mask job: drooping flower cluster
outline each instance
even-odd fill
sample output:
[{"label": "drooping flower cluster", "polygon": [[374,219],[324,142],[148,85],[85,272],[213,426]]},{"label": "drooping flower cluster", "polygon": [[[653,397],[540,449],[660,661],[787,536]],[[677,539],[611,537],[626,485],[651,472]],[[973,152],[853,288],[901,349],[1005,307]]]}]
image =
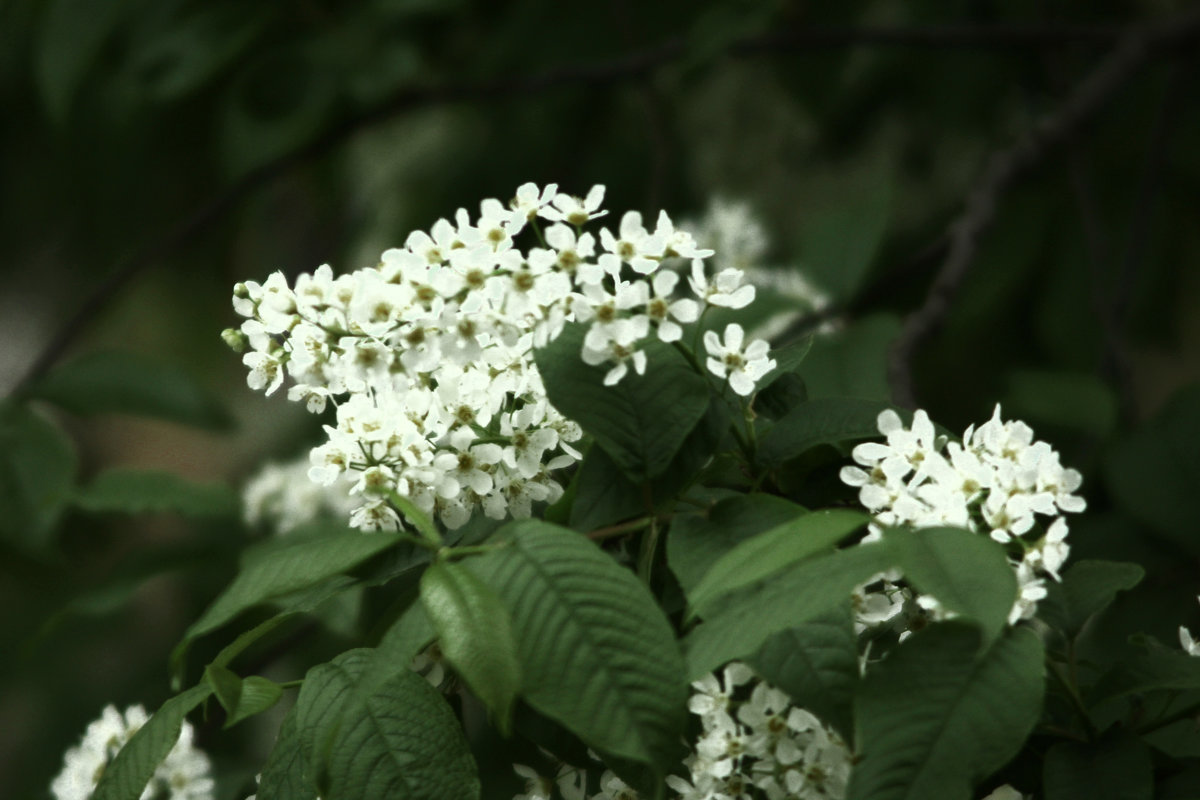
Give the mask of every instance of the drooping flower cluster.
[{"label": "drooping flower cluster", "polygon": [[[998,405],[991,419],[979,427],[970,426],[958,442],[938,435],[924,410],[915,412],[911,427],[905,427],[894,410],[880,413],[877,424],[888,443],[870,442],[855,446],[852,456],[860,466],[846,466],[840,474],[844,483],[859,488],[859,500],[875,517],[874,534],[879,526],[900,525],[915,527],[954,526],[984,532],[1007,547],[1021,589],[1009,621],[1032,617],[1038,600],[1045,596],[1044,577],[1059,579],[1059,570],[1068,556],[1066,512],[1081,512],[1087,507],[1083,498],[1073,493],[1081,486],[1081,473],[1061,466],[1059,454],[1046,442],[1034,441],[1032,428],[1020,421],[1002,421]],[[917,599],[928,610],[937,610],[933,598]]]},{"label": "drooping flower cluster", "polygon": [[[57,800],[88,800],[92,795],[105,769],[134,734],[150,718],[142,706],[136,705],[121,712],[111,705],[104,709],[100,718],[90,723],[80,744],[69,749],[65,755],[63,769],[51,784],[51,791]],[[193,745],[194,730],[189,723],[184,722],[179,738],[141,795],[141,800],[211,800],[214,796],[214,782],[211,776],[211,765],[207,755]]]},{"label": "drooping flower cluster", "polygon": [[[328,441],[312,451],[309,478],[326,487],[338,482],[359,498],[350,523],[362,529],[397,528],[401,520],[385,499],[393,490],[453,528],[462,525],[478,507],[493,518],[528,516],[533,501],[554,502],[564,490],[551,474],[580,457],[571,444],[582,436],[579,427],[549,405],[532,353],[573,321],[588,325],[580,356],[586,363],[605,366],[608,385],[647,367],[642,345],[652,336],[669,343],[681,338],[681,323],[695,322],[703,305],[745,306],[755,295],[736,268],[706,275],[703,259],[710,255],[662,212],[650,231],[636,211],[623,215],[617,233],[602,227],[596,236],[583,226],[602,215],[603,186],[596,186],[582,199],[526,183],[507,206],[494,199],[483,200],[477,218],[460,208],[453,223],[444,219],[409,236],[404,247],[385,251],[379,265],[336,277],[327,265],[290,283],[280,273],[235,287],[233,308],[247,320],[223,335],[233,348],[244,349],[250,387],[271,395],[290,377],[288,397],[319,413],[332,400],[337,406],[336,425],[327,426]],[[691,261],[689,286],[697,298],[678,297],[679,273],[662,265]],[[741,388],[762,364],[752,356],[731,378]],[[515,240],[523,233],[539,243],[523,251]]]}]

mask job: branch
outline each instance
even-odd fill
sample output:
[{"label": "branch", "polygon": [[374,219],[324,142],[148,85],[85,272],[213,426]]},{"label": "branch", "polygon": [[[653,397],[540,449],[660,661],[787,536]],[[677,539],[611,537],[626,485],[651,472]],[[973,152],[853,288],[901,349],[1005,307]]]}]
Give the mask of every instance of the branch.
[{"label": "branch", "polygon": [[992,222],[999,197],[1019,176],[1073,137],[1084,124],[1090,121],[1124,83],[1154,54],[1174,47],[1200,34],[1200,8],[1190,12],[1132,29],[1078,86],[1057,111],[1043,118],[1017,143],[992,155],[978,180],[968,193],[963,211],[948,227],[949,249],[941,268],[934,280],[921,307],[907,317],[889,356],[888,372],[895,402],[901,406],[914,407],[916,402],[912,373],[912,361],[918,346],[941,325],[974,259],[980,236]]},{"label": "branch", "polygon": [[[535,75],[511,77],[476,83],[404,88],[376,107],[349,116],[310,143],[252,170],[224,191],[190,213],[158,239],[121,261],[56,333],[12,390],[18,395],[56,363],[84,329],[133,278],[174,251],[185,246],[238,205],[246,197],[294,167],[330,151],[360,131],[412,109],[469,101],[487,102],[542,93],[564,86],[578,85],[596,87],[646,77],[659,68],[685,57],[689,51],[685,39],[675,38],[659,46],[599,62],[564,66]],[[917,46],[976,49],[982,47],[1015,48],[1060,46],[1071,43],[1104,44],[1115,39],[1120,30],[1112,26],[1039,26],[1017,25],[983,26],[948,25],[911,28],[812,26],[788,32],[749,38],[733,43],[727,51],[732,56],[846,46]]]}]

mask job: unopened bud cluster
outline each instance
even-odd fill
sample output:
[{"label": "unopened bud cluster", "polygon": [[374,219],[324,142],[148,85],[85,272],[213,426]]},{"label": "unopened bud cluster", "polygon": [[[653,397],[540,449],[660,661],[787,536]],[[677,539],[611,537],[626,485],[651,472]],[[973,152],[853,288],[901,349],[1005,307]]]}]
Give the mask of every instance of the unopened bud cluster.
[{"label": "unopened bud cluster", "polygon": [[[327,265],[290,283],[278,272],[261,284],[249,281],[236,285],[232,305],[247,320],[222,336],[244,358],[250,387],[272,395],[290,377],[289,398],[321,413],[329,400],[337,404],[336,425],[326,426],[327,441],[312,451],[309,478],[326,486],[342,481],[362,500],[351,515],[351,524],[365,530],[398,528],[401,520],[386,499],[393,490],[452,528],[463,525],[477,508],[494,519],[529,516],[532,502],[557,500],[564,490],[551,474],[581,457],[571,444],[581,437],[581,429],[550,406],[532,352],[555,338],[569,321],[589,325],[579,357],[588,364],[605,366],[607,385],[646,368],[645,340],[679,341],[683,323],[696,321],[704,304],[743,308],[755,295],[736,268],[706,275],[703,259],[711,255],[661,212],[651,232],[636,212],[625,213],[616,232],[601,227],[595,235],[584,227],[601,215],[604,187],[596,186],[582,199],[526,183],[509,204],[484,199],[477,217],[460,208],[453,222],[443,219],[409,236],[403,247],[385,251],[378,265],[336,277]],[[710,341],[711,369],[744,396],[770,367],[764,342],[741,349],[741,331],[726,331],[726,344]],[[689,279],[671,267],[691,260]],[[675,296],[681,283],[690,288],[696,299]],[[521,250],[516,239],[523,235],[533,245]]]}]

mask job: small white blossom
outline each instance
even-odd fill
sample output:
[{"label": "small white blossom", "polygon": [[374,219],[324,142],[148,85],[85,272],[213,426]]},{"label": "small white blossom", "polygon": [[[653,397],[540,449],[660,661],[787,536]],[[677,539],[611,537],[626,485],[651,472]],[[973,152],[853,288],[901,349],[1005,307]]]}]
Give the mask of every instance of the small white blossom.
[{"label": "small white blossom", "polygon": [[726,325],[723,344],[714,331],[706,331],[704,341],[709,358],[706,363],[709,371],[719,377],[728,378],[729,384],[738,395],[747,396],[753,392],[757,381],[776,366],[776,362],[768,357],[769,345],[765,340],[754,340],[743,348],[744,332],[741,326],[736,323]]},{"label": "small white blossom", "polygon": [[710,284],[705,276],[702,260],[696,259],[692,261],[691,277],[688,282],[696,296],[707,305],[718,306],[736,309],[742,308],[753,302],[755,295],[754,285],[743,285],[744,274],[741,270],[730,268],[719,271]]},{"label": "small white blossom", "polygon": [[600,210],[600,206],[603,202],[605,191],[604,185],[594,185],[585,198],[580,198],[563,193],[558,193],[549,206],[542,207],[539,211],[540,216],[548,220],[565,222],[571,225],[580,226],[591,220],[607,214],[606,210]]},{"label": "small white blossom", "polygon": [[[1182,649],[1189,655],[1194,656],[1200,656],[1200,640],[1193,637],[1189,629],[1180,625],[1179,632],[1179,636]],[[1197,597],[1198,601],[1200,601],[1200,597]]]}]

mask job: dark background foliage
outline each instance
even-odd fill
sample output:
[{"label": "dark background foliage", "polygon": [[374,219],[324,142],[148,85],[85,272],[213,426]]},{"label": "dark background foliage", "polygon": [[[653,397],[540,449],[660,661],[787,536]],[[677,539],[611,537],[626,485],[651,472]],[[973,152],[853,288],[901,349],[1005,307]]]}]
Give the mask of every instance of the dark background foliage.
[{"label": "dark background foliage", "polygon": [[[1195,218],[1200,175],[1197,9],[1168,0],[917,4],[726,0],[712,3],[413,0],[239,2],[235,0],[11,0],[0,7],[0,273],[0,388],[22,393],[58,361],[103,349],[130,351],[183,367],[233,413],[233,430],[215,412],[206,430],[123,416],[54,414],[77,447],[79,482],[110,466],[154,467],[233,486],[266,458],[296,455],[317,434],[312,420],[277,397],[267,401],[245,388],[243,368],[217,336],[233,319],[230,286],[280,269],[293,276],[328,261],[342,271],[364,266],[415,229],[533,179],[582,193],[594,182],[608,185],[607,208],[698,215],[714,194],[748,201],[773,236],[769,263],[802,272],[831,295],[842,334],[814,347],[812,385],[831,393],[915,401],[952,430],[986,418],[998,400],[1083,471],[1091,515],[1072,526],[1076,554],[1141,561],[1152,577],[1110,611],[1110,634],[1097,634],[1096,648],[1120,646],[1123,615],[1157,619],[1156,635],[1171,641],[1178,621],[1194,622],[1199,537],[1191,495],[1199,484],[1200,244]],[[158,704],[167,694],[164,665],[172,644],[228,577],[247,533],[227,516],[208,521],[69,513],[40,538],[9,532],[1,546],[0,782],[10,797],[42,797],[64,751],[106,702]],[[274,735],[267,722],[221,739],[201,732],[231,776],[220,797],[239,797]],[[888,347],[897,337],[914,345],[909,360]],[[940,314],[931,285],[948,288]]]}]

